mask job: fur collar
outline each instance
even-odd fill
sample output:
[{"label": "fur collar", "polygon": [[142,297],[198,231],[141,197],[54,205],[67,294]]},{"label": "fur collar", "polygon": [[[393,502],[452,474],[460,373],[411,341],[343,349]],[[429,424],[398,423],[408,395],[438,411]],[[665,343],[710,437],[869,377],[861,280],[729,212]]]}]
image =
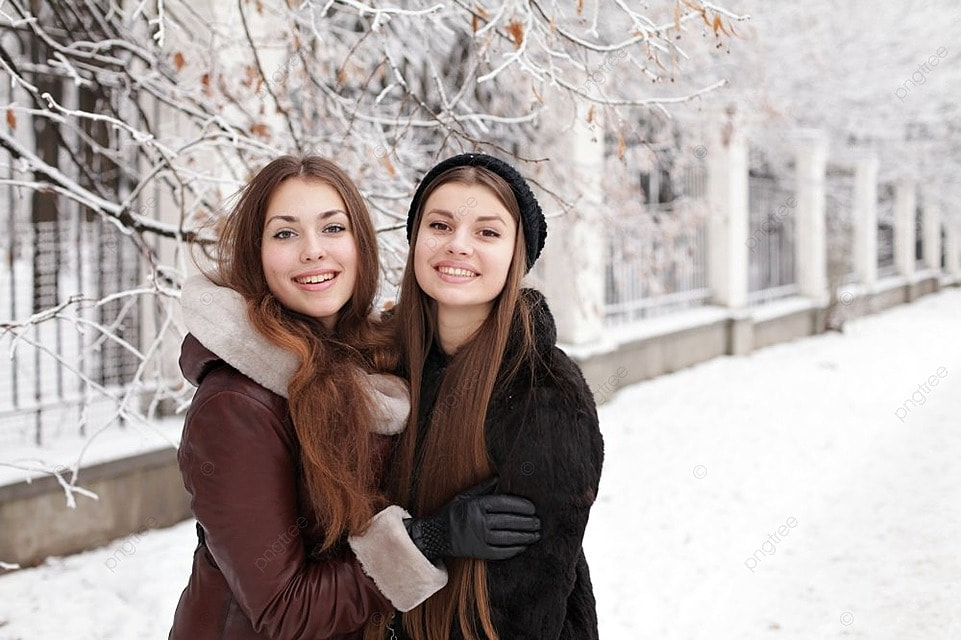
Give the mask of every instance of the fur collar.
[{"label": "fur collar", "polygon": [[[247,305],[240,294],[231,289],[217,285],[202,274],[187,278],[182,288],[181,299],[184,321],[189,332],[204,346],[241,373],[278,395],[288,398],[288,382],[297,369],[298,363],[295,356],[270,342],[251,325],[247,313]],[[375,433],[390,435],[402,432],[405,426],[410,407],[408,386],[403,380],[393,375],[362,373],[375,407],[375,423],[370,430]]]}]

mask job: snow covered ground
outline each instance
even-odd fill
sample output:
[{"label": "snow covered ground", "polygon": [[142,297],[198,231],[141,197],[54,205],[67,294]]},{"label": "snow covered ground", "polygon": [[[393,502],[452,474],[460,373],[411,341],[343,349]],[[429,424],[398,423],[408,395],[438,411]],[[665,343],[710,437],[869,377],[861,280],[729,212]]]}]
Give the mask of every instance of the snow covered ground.
[{"label": "snow covered ground", "polygon": [[[761,350],[747,357],[727,357],[621,390],[600,412],[607,453],[604,478],[585,541],[598,601],[602,640],[645,638],[718,640],[859,638],[944,640],[961,638],[961,290],[953,289],[851,324],[844,335],[829,334]],[[186,580],[195,534],[191,521],[119,540],[103,548],[0,577],[0,640],[165,638],[176,601]]]},{"label": "snow covered ground", "polygon": [[[183,416],[166,417],[147,424],[131,420],[121,428],[114,419],[116,408],[101,400],[97,416],[89,420],[88,436],[80,436],[76,429],[76,408],[71,406],[60,411],[66,426],[41,449],[32,445],[18,444],[14,446],[3,445],[0,460],[0,485],[9,484],[46,476],[56,468],[69,481],[74,467],[89,467],[99,463],[153,451],[168,446],[175,448],[179,442],[183,424]],[[44,432],[49,436],[52,430]]]}]

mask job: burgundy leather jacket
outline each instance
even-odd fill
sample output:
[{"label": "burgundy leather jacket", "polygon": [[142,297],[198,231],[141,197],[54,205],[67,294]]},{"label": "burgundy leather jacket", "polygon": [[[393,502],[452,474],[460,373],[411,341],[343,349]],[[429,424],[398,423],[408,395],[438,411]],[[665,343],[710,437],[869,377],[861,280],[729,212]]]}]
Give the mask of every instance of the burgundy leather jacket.
[{"label": "burgundy leather jacket", "polygon": [[[368,618],[394,611],[344,543],[320,556],[312,552],[323,537],[316,512],[310,504],[299,462],[299,447],[285,399],[243,376],[189,334],[183,344],[180,362],[185,377],[199,387],[187,414],[177,460],[204,540],[195,549],[191,576],[179,602],[169,640],[235,640],[354,639]],[[385,446],[390,442],[386,436],[371,435]]]}]

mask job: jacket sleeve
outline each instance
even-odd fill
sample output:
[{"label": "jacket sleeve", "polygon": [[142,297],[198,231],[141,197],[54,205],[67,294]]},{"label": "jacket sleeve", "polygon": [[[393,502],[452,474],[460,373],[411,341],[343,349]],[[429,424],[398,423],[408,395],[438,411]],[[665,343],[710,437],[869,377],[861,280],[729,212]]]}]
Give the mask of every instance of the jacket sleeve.
[{"label": "jacket sleeve", "polygon": [[583,594],[572,595],[576,579],[584,581],[586,565],[583,557],[582,542],[590,510],[598,490],[603,456],[603,445],[593,400],[587,391],[571,395],[552,387],[534,387],[530,405],[511,451],[498,469],[501,491],[530,498],[542,523],[542,539],[515,558],[500,562],[488,562],[488,582],[495,625],[501,637],[513,640],[556,640],[561,637],[568,611],[579,606],[572,598],[582,598]]},{"label": "jacket sleeve", "polygon": [[190,409],[179,453],[180,466],[196,518],[204,528],[206,548],[222,572],[237,602],[257,632],[274,640],[306,638],[317,640],[356,631],[374,614],[388,612],[392,608],[354,558],[319,562],[309,561],[301,533],[309,523],[297,510],[296,451],[274,409],[245,393],[221,390],[201,399],[201,403]]}]

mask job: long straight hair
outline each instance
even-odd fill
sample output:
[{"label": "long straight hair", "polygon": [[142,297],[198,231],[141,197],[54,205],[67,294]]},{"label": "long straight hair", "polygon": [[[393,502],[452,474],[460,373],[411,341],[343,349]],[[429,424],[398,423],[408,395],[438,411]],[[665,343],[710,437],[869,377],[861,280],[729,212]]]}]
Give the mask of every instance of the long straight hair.
[{"label": "long straight hair", "polygon": [[[457,493],[491,476],[492,466],[485,443],[485,418],[496,382],[513,377],[533,352],[530,313],[519,291],[526,263],[524,239],[518,204],[508,184],[495,173],[480,167],[460,166],[439,175],[424,191],[421,208],[416,212],[408,257],[395,317],[402,356],[406,362],[411,382],[411,412],[408,426],[397,445],[389,495],[419,516],[432,513]],[[504,288],[495,300],[491,312],[471,339],[453,355],[429,418],[429,425],[418,446],[418,419],[425,358],[437,336],[436,304],[421,288],[415,278],[414,254],[425,202],[439,186],[452,182],[489,188],[511,214],[517,227],[517,237]],[[449,559],[449,585],[403,617],[406,631],[416,640],[447,640],[456,621],[464,637],[497,640],[488,598],[486,562],[472,559]],[[512,349],[511,362],[504,361],[514,319],[520,319],[519,349]]]},{"label": "long straight hair", "polygon": [[[375,475],[374,449],[368,429],[372,419],[370,403],[360,377],[359,367],[369,371],[394,369],[397,358],[391,336],[369,318],[378,283],[379,265],[376,235],[367,207],[356,186],[338,166],[325,158],[283,156],[270,162],[244,187],[221,232],[218,245],[218,283],[238,291],[247,302],[248,316],[255,328],[275,344],[296,355],[299,365],[288,386],[290,414],[301,447],[301,463],[311,501],[324,527],[323,551],[349,534],[362,532],[373,513],[384,504]],[[357,249],[358,260],[354,290],[348,302],[339,311],[332,332],[321,321],[285,308],[268,288],[262,264],[261,249],[267,207],[278,186],[293,177],[331,186],[343,199]]]}]

